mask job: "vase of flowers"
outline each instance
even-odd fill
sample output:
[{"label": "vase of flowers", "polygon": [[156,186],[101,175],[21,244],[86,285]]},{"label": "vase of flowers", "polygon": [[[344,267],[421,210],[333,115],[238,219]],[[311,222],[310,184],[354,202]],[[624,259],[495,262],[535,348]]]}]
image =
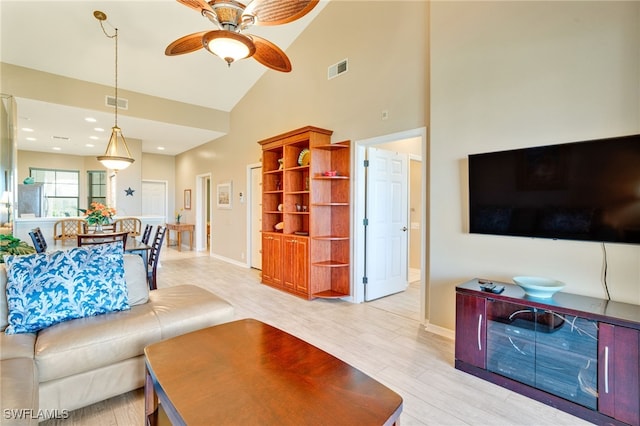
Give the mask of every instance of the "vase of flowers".
[{"label": "vase of flowers", "polygon": [[112,221],[113,216],[116,214],[116,210],[98,202],[92,202],[89,207],[89,209],[78,209],[85,214],[87,224],[96,226],[96,233],[100,233],[102,230],[102,226],[108,224]]},{"label": "vase of flowers", "polygon": [[176,211],[176,224],[180,224],[181,219],[182,215],[183,209],[178,210],[180,211]]}]

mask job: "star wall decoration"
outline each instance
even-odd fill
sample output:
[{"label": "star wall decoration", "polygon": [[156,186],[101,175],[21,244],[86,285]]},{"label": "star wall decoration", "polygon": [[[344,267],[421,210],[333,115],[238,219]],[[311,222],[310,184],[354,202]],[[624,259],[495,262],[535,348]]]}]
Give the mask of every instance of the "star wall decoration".
[{"label": "star wall decoration", "polygon": [[134,190],[129,187],[129,188],[125,190],[126,196],[133,196],[133,194],[135,190]]}]

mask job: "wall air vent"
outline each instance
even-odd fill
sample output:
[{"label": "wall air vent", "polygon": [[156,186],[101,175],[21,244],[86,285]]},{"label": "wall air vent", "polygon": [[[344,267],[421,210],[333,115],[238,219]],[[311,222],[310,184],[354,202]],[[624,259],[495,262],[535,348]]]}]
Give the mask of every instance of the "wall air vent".
[{"label": "wall air vent", "polygon": [[53,134],[52,139],[57,140],[69,141],[70,139],[69,137],[63,136],[58,136],[54,135]]},{"label": "wall air vent", "polygon": [[329,80],[347,72],[348,70],[348,59],[345,59],[333,65],[331,65],[328,69],[328,78]]},{"label": "wall air vent", "polygon": [[[113,107],[115,106],[116,97],[110,95],[106,95],[105,98],[105,102],[106,106]],[[128,110],[128,100],[120,97],[118,97],[118,107],[119,109]]]}]

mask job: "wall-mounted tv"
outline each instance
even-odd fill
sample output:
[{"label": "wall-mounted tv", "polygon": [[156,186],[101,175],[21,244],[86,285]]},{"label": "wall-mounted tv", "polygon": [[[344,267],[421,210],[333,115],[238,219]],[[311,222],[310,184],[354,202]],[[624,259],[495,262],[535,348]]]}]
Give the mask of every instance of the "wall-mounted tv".
[{"label": "wall-mounted tv", "polygon": [[640,244],[640,134],[611,138],[478,154],[468,155],[469,179],[469,217],[471,233]]}]

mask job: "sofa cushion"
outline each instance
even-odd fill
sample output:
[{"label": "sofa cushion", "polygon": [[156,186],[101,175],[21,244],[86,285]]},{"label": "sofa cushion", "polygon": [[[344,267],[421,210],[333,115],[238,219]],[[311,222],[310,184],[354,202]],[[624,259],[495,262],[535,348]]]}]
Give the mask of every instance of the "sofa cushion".
[{"label": "sofa cushion", "polygon": [[5,256],[8,280],[7,287],[8,325],[5,331],[8,334],[34,332],[63,321],[117,311],[129,309],[127,289],[124,277],[122,242],[81,247],[68,250],[22,256]]},{"label": "sofa cushion", "polygon": [[77,319],[56,324],[39,332],[35,347],[35,358],[40,381],[43,382],[70,376],[99,368],[141,355],[146,345],[160,340],[161,336],[160,326],[149,303],[133,307],[129,310],[91,317]]},{"label": "sofa cushion", "polygon": [[123,258],[124,262],[124,276],[128,292],[128,300],[130,307],[148,302],[149,297],[149,290],[145,265],[142,256],[135,254],[124,254]]},{"label": "sofa cushion", "polygon": [[173,287],[163,288],[150,291],[149,302],[159,321],[162,332],[162,339],[173,337],[186,333],[230,321],[234,318],[234,308],[228,302],[207,290],[193,285],[180,285]]}]

